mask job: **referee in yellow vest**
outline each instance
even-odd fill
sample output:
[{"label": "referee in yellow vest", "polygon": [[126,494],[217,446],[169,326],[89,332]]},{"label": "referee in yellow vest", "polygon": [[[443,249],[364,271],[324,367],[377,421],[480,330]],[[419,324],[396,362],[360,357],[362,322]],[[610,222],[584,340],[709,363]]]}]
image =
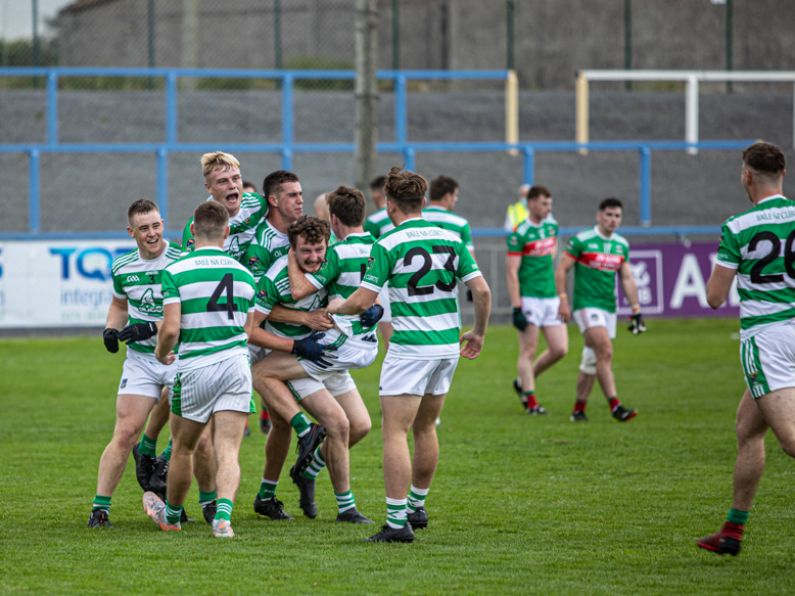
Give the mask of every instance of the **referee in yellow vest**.
[{"label": "referee in yellow vest", "polygon": [[524,184],[519,187],[519,200],[511,204],[507,207],[504,228],[507,233],[513,232],[519,224],[525,220],[528,216],[527,201],[527,194],[531,187],[529,184]]}]

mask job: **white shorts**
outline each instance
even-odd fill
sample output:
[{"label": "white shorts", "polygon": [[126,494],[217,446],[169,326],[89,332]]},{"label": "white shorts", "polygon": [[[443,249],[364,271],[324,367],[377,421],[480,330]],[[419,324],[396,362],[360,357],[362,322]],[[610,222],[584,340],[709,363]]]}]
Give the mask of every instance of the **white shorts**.
[{"label": "white shorts", "polygon": [[337,349],[324,352],[323,359],[329,364],[323,364],[300,358],[299,362],[310,377],[292,380],[288,383],[299,400],[325,388],[334,396],[341,395],[356,388],[355,383],[348,372],[351,369],[363,368],[372,364],[377,357],[378,351],[377,342],[372,343],[349,340]]},{"label": "white shorts", "polygon": [[383,315],[379,322],[391,323],[392,319],[391,314],[391,310],[389,298],[388,284],[384,284],[379,294],[381,304],[384,310]]},{"label": "white shorts", "polygon": [[558,325],[562,325],[563,323],[559,315],[559,310],[560,300],[558,297],[548,298],[526,297],[521,297],[521,305],[522,311],[529,324],[539,327],[544,327]]},{"label": "white shorts", "polygon": [[213,414],[219,411],[236,411],[248,414],[254,411],[252,396],[252,381],[248,355],[234,355],[226,360],[194,369],[179,372],[175,378],[171,408],[172,413],[195,422],[206,423]]},{"label": "white shorts", "polygon": [[258,346],[252,344],[248,344],[248,348],[250,364],[253,367],[257,363],[263,359],[272,351],[268,349]]},{"label": "white shorts", "polygon": [[741,340],[740,347],[740,355],[745,381],[751,395],[755,399],[782,388],[795,387],[795,323],[771,325],[767,326],[750,337]]},{"label": "white shorts", "polygon": [[573,317],[583,335],[587,329],[595,327],[606,327],[610,339],[615,338],[616,332],[617,317],[615,313],[610,313],[602,309],[596,308],[585,308],[573,311]]},{"label": "white shorts", "polygon": [[418,360],[394,357],[389,351],[383,361],[380,377],[379,395],[384,396],[410,395],[423,396],[427,394],[434,395],[443,395],[448,393],[459,360],[458,356],[440,359]]},{"label": "white shorts", "polygon": [[124,362],[123,369],[118,391],[118,395],[132,395],[150,397],[159,401],[163,387],[172,388],[177,370],[177,364],[165,365],[159,362],[154,356],[148,357],[129,350]]}]

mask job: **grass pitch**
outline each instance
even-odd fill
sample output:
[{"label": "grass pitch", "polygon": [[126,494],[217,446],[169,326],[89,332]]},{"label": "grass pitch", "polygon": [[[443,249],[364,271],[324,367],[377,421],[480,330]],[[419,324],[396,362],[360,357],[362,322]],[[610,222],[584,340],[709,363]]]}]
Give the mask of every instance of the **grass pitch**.
[{"label": "grass pitch", "polygon": [[[375,422],[371,435],[352,451],[352,485],[360,509],[378,523],[368,528],[336,525],[335,504],[326,472],[318,480],[319,518],[301,518],[295,489],[284,471],[277,494],[297,520],[278,523],[256,517],[251,505],[261,479],[263,440],[252,417],[253,435],[244,441],[241,454],[243,478],[232,520],[238,537],[226,543],[213,539],[203,521],[190,522],[179,535],[162,533],[143,515],[132,459],[112,503],[113,529],[96,531],[85,527],[95,489],[97,462],[113,428],[115,394],[123,356],[106,354],[98,337],[49,340],[3,340],[0,344],[0,378],[2,455],[0,591],[7,592],[168,593],[319,592],[350,593],[638,593],[795,592],[795,509],[792,504],[795,467],[769,436],[767,468],[739,558],[722,558],[696,549],[694,539],[719,528],[729,505],[734,453],[733,412],[742,389],[735,321],[650,321],[648,334],[635,338],[620,328],[615,350],[615,368],[621,400],[641,413],[629,424],[614,423],[598,388],[591,397],[588,424],[569,423],[581,342],[573,327],[570,355],[540,379],[537,390],[548,417],[525,416],[511,387],[518,345],[512,328],[492,327],[483,356],[475,362],[461,362],[439,429],[442,459],[427,503],[431,523],[412,545],[373,545],[360,542],[385,520],[376,365],[356,375]],[[189,515],[201,521],[195,486],[185,504]]]}]

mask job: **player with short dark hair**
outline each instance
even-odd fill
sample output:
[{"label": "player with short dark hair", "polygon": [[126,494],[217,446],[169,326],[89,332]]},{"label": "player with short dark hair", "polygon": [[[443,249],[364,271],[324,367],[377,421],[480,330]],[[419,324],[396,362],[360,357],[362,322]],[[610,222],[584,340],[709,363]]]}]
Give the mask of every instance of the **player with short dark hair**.
[{"label": "player with short dark hair", "polygon": [[256,288],[252,274],[223,248],[229,232],[228,210],[218,202],[208,200],[197,207],[191,227],[196,242],[194,250],[166,267],[162,273],[163,309],[165,314],[154,355],[162,364],[173,364],[177,357],[172,351],[179,341],[178,371],[174,383],[170,423],[173,436],[173,447],[165,502],[153,492],[145,492],[143,500],[145,512],[164,531],[179,531],[183,504],[191,484],[192,455],[205,428],[212,421],[212,438],[216,454],[217,509],[212,524],[213,536],[220,538],[232,538],[231,514],[240,479],[238,454],[248,415],[253,410],[251,373],[248,358],[247,338],[251,330]]},{"label": "player with short dark hair", "polygon": [[[428,525],[425,502],[438,461],[438,441],[435,422],[440,413],[460,356],[471,359],[478,357],[483,344],[491,305],[490,291],[473,258],[459,238],[421,218],[427,183],[419,174],[393,167],[388,174],[385,186],[388,214],[396,227],[380,238],[372,248],[370,264],[360,285],[344,302],[329,305],[329,313],[345,315],[357,314],[372,306],[381,288],[388,282],[395,331],[381,370],[380,401],[383,414],[384,469],[387,509],[387,524],[368,540],[374,542],[411,542],[414,538],[412,527],[420,528]],[[474,329],[460,336],[460,318],[456,296],[458,280],[467,284],[474,294],[475,320]],[[408,434],[411,430],[414,440],[413,464],[409,451]]]},{"label": "player with short dark hair", "polygon": [[162,270],[180,256],[180,250],[163,238],[164,224],[156,204],[149,199],[139,199],[131,204],[128,210],[128,234],[136,241],[137,249],[115,259],[112,265],[113,292],[102,340],[110,353],[118,353],[119,341],[127,342],[127,356],[124,362],[116,403],[116,420],[112,438],[104,450],[99,463],[97,489],[88,523],[89,527],[110,527],[109,513],[112,495],[121,479],[131,451],[136,443],[150,412],[161,398],[164,389],[173,384],[176,367],[161,364],[154,357],[156,326],[163,316],[163,311],[160,278]]},{"label": "player with short dark hair", "polygon": [[[632,310],[630,330],[636,335],[645,331],[637,289],[629,263],[629,243],[616,232],[622,221],[623,206],[619,198],[609,197],[600,202],[596,217],[597,224],[594,228],[583,231],[571,238],[555,272],[556,287],[560,300],[559,313],[563,321],[567,321],[573,316],[585,340],[585,344],[577,382],[577,396],[571,418],[575,422],[588,421],[585,412],[588,397],[594,381],[598,379],[609,405],[613,418],[620,422],[627,422],[637,415],[637,411],[623,407],[618,397],[612,366],[612,342],[616,329],[616,308],[615,277],[617,272]],[[573,268],[575,272],[573,307],[569,303],[566,288],[567,272]]]},{"label": "player with short dark hair", "polygon": [[742,156],[741,182],[753,207],[724,221],[716,262],[707,284],[707,301],[712,308],[718,308],[724,303],[735,279],[740,299],[740,355],[746,386],[736,413],[737,456],[734,471],[732,503],[725,522],[718,532],[697,540],[698,547],[720,554],[737,555],[740,551],[745,527],[765,466],[765,436],[771,427],[781,447],[790,457],[795,457],[795,271],[792,248],[795,237],[795,202],[783,197],[783,180],[786,173],[785,157],[781,149],[771,143],[757,142],[745,149]]}]

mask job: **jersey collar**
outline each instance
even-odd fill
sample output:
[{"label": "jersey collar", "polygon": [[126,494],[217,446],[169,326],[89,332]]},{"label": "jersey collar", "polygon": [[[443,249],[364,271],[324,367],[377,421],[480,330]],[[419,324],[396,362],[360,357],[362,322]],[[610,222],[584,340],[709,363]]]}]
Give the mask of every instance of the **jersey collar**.
[{"label": "jersey collar", "polygon": [[773,194],[775,195],[770,195],[766,197],[765,197],[756,203],[756,205],[759,205],[765,202],[776,199],[782,199],[786,198],[783,195],[779,194]]}]

